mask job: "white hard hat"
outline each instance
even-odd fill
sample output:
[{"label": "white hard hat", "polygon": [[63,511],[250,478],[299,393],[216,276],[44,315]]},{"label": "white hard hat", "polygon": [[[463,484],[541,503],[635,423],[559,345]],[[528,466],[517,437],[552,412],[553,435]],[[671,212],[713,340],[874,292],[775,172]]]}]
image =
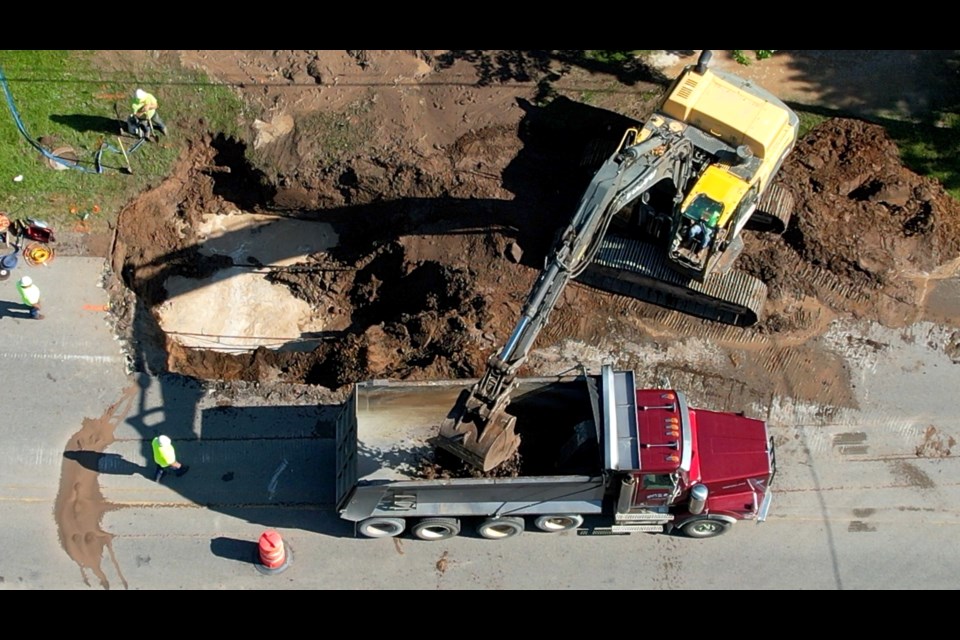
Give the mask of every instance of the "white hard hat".
[{"label": "white hard hat", "polygon": [[139,88],[135,90],[135,97],[139,100],[141,100],[145,98],[147,94],[144,90],[143,90]]},{"label": "white hard hat", "polygon": [[168,445],[172,442],[171,441],[169,437],[165,435],[160,435],[158,438],[160,444],[166,446],[164,445]]},{"label": "white hard hat", "polygon": [[19,284],[24,287],[28,287],[33,285],[33,283],[32,279],[28,276],[24,276],[19,280]]}]

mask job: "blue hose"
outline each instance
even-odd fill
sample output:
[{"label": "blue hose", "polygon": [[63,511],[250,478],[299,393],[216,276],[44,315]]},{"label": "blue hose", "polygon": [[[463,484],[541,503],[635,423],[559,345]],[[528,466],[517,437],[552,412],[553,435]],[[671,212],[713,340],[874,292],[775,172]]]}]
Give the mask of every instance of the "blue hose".
[{"label": "blue hose", "polygon": [[[45,148],[28,133],[16,107],[5,74],[0,67],[0,85],[3,89],[9,109],[19,130],[25,139],[46,158],[63,166],[91,173],[103,174],[103,167],[101,163],[102,154],[105,149],[120,154],[121,150],[105,143],[101,144],[95,155],[94,170],[80,165],[73,159],[63,158],[52,153]],[[128,155],[134,153],[146,139],[141,138],[126,151]]]}]

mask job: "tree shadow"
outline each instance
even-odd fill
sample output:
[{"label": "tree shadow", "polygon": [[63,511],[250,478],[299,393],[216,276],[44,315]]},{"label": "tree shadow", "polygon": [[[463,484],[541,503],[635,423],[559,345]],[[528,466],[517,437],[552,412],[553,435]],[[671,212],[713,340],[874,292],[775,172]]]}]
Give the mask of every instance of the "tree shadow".
[{"label": "tree shadow", "polygon": [[555,93],[553,85],[575,67],[593,73],[609,74],[625,85],[635,85],[643,82],[665,85],[670,81],[662,72],[647,63],[632,50],[521,50],[450,50],[436,58],[435,63],[439,68],[448,68],[458,61],[467,61],[475,67],[479,86],[509,82],[532,82],[537,84],[538,90],[534,101],[541,102],[553,97]]},{"label": "tree shadow", "polygon": [[124,129],[124,123],[118,120],[102,116],[83,114],[76,114],[62,115],[54,114],[49,117],[54,122],[67,126],[79,132],[86,132],[99,133],[109,135],[117,135]]},{"label": "tree shadow", "polygon": [[791,50],[789,67],[796,79],[810,85],[820,96],[819,103],[826,106],[846,110],[859,116],[881,117],[885,114],[899,114],[905,119],[922,121],[938,110],[957,105],[960,100],[960,86],[957,82],[957,69],[960,51],[948,50]]}]

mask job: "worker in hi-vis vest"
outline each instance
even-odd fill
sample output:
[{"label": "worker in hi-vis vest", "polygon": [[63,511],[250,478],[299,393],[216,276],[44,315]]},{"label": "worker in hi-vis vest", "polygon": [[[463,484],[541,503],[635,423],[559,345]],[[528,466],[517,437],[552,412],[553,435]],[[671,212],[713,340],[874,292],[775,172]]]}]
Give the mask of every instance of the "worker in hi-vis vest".
[{"label": "worker in hi-vis vest", "polygon": [[136,135],[148,133],[151,127],[165,136],[167,133],[167,127],[158,114],[158,102],[155,96],[139,88],[135,92],[132,107],[133,114],[130,120],[130,133]]},{"label": "worker in hi-vis vest", "polygon": [[157,466],[155,481],[159,482],[166,473],[168,469],[174,469],[178,477],[187,472],[188,467],[182,464],[177,460],[176,453],[171,440],[167,435],[159,435],[152,440],[152,447],[154,460]]},{"label": "worker in hi-vis vest", "polygon": [[23,304],[29,308],[30,317],[36,319],[42,319],[45,317],[40,314],[40,291],[29,276],[23,276],[17,283],[16,287],[21,297]]}]

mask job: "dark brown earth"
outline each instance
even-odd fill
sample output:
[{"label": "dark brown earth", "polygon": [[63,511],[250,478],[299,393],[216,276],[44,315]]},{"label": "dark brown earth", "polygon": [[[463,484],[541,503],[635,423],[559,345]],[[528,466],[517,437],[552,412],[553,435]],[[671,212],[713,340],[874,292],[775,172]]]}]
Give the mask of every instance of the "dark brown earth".
[{"label": "dark brown earth", "polygon": [[[626,81],[558,61],[465,52],[361,51],[211,52],[179,51],[180,60],[236,87],[258,119],[246,140],[226,140],[206,132],[195,115],[173,114],[171,119],[189,144],[171,176],[122,210],[110,259],[117,278],[111,285],[118,328],[130,338],[138,365],[210,380],[307,382],[335,389],[366,378],[461,378],[481,375],[485,360],[509,335],[556,232],[565,226],[590,176],[583,159],[621,133],[630,119],[647,115],[663,87],[661,74],[640,69]],[[845,316],[899,327],[923,319],[925,298],[933,280],[951,275],[960,252],[960,206],[937,182],[906,170],[884,128],[859,119],[829,118],[802,139],[782,170],[782,181],[796,196],[798,210],[784,236],[749,235],[739,266],[768,282],[772,295],[760,324],[747,329],[726,328],[575,284],[567,290],[536,347],[559,347],[568,342],[610,346],[612,337],[641,347],[620,359],[625,366],[642,357],[643,345],[661,345],[694,337],[710,339],[728,352],[729,367],[708,373],[733,379],[756,397],[780,392],[843,406],[852,402],[844,364],[815,344],[831,322]],[[333,224],[341,245],[292,269],[274,271],[269,277],[320,309],[347,316],[346,329],[327,336],[313,352],[261,350],[241,356],[184,348],[163,337],[150,313],[166,296],[162,282],[171,275],[201,275],[223,265],[197,253],[199,215],[234,210],[275,213]],[[352,138],[335,149],[329,124],[332,113]],[[547,107],[537,103],[548,79],[555,98]],[[525,372],[534,373],[546,361],[533,358]]]}]

